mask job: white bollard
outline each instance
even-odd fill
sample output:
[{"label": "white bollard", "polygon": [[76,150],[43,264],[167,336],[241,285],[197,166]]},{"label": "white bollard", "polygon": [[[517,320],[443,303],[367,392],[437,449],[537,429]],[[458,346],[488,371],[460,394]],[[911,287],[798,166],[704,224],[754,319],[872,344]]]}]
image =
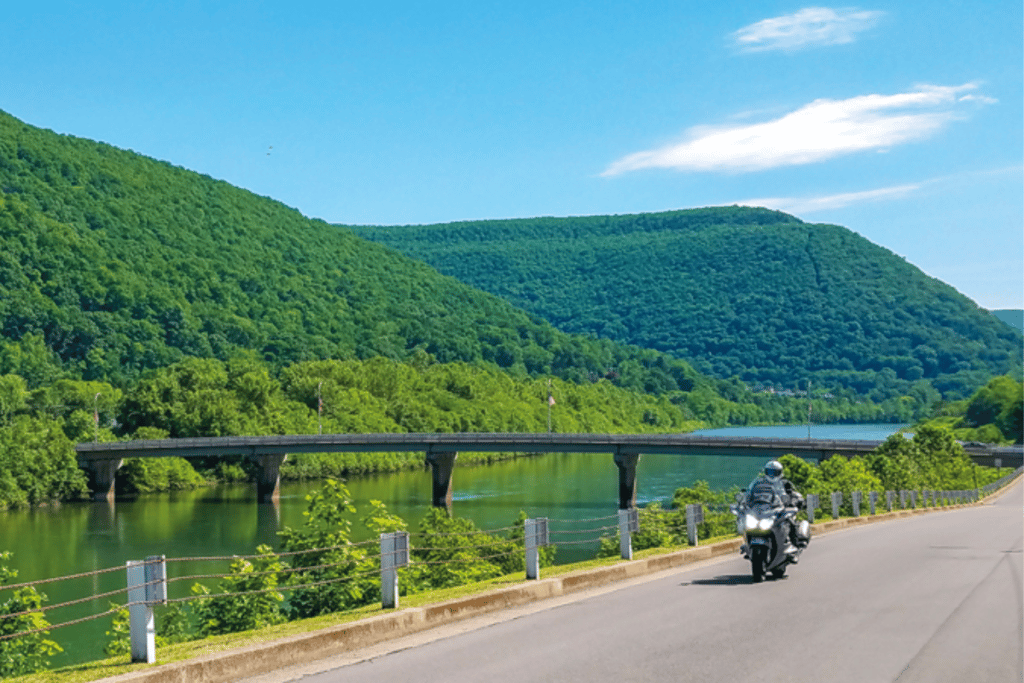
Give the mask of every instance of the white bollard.
[{"label": "white bollard", "polygon": [[408,565],[409,557],[408,532],[380,533],[381,582],[382,609],[389,609],[397,608],[399,603],[399,590],[397,569]]},{"label": "white bollard", "polygon": [[164,556],[150,556],[144,561],[130,561],[126,562],[128,592],[130,641],[132,662],[155,663],[155,619],[153,605],[157,603],[166,604],[166,562]]},{"label": "white bollard", "polygon": [[686,511],[687,535],[689,545],[698,546],[698,541],[697,524],[704,522],[703,506],[700,504],[688,504],[685,509]]},{"label": "white bollard", "polygon": [[549,545],[548,518],[525,519],[524,528],[525,562],[526,580],[536,580],[540,578],[539,553],[539,547]]},{"label": "white bollard", "polygon": [[631,532],[638,529],[638,513],[636,508],[630,508],[628,509],[620,509],[618,513],[620,537],[620,553],[622,559],[631,560],[633,555],[631,541]]}]

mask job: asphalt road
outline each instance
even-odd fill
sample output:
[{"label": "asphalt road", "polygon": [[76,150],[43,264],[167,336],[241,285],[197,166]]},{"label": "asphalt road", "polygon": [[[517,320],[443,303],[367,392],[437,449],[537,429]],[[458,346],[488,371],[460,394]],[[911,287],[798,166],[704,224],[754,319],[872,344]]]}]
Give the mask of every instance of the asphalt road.
[{"label": "asphalt road", "polygon": [[785,579],[752,584],[747,563],[737,556],[663,574],[649,580],[532,606],[435,633],[423,634],[375,648],[256,679],[264,682],[301,679],[304,683],[405,681],[450,683],[647,681],[796,681],[863,682],[1024,681],[1024,585],[1022,563],[1024,486],[1019,482],[993,504],[865,526],[817,537]]}]

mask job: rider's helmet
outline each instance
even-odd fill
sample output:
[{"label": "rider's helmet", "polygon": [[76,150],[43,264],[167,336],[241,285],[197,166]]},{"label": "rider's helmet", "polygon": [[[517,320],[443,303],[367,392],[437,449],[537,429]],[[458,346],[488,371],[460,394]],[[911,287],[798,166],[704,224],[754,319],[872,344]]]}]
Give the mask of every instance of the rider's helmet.
[{"label": "rider's helmet", "polygon": [[783,469],[783,465],[775,460],[767,462],[764,468],[764,473],[770,480],[775,481],[782,477]]}]

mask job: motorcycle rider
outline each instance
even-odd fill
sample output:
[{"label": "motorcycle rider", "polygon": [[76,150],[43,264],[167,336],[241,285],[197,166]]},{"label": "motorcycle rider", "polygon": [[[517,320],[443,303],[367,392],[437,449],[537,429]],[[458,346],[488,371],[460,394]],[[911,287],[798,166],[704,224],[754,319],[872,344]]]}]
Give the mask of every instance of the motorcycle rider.
[{"label": "motorcycle rider", "polygon": [[[782,476],[784,469],[782,464],[774,459],[765,464],[762,475],[757,478],[751,485],[748,491],[748,501],[772,502],[776,496],[784,506],[804,509],[804,498],[795,488],[791,482]],[[789,524],[787,536],[792,544],[798,548],[806,547],[807,541],[798,535],[795,525]]]}]

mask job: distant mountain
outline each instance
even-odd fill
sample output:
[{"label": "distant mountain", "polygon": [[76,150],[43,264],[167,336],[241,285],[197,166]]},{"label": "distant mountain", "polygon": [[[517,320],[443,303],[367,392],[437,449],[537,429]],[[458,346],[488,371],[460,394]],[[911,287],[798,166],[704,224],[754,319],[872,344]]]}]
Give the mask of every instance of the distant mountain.
[{"label": "distant mountain", "polygon": [[585,334],[662,351],[690,361],[699,370],[720,378],[736,376],[749,383],[804,388],[808,379],[823,387],[845,387],[877,399],[908,394],[924,380],[950,398],[967,397],[991,376],[1020,371],[1023,339],[969,299],[885,249],[840,226],[804,223],[791,215],[759,208],[723,207],[652,214],[480,221],[431,225],[351,228],[355,233],[393,247],[471,285],[493,293],[571,333]]},{"label": "distant mountain", "polygon": [[991,311],[993,315],[1006,324],[1016,329],[1024,335],[1024,310],[1014,309],[1004,309],[1002,310],[995,310]]},{"label": "distant mountain", "polygon": [[226,359],[245,352],[279,367],[301,360],[385,357],[389,358],[492,363],[520,375],[552,374],[577,381],[609,376],[621,384],[657,393],[708,382],[686,363],[652,351],[569,335],[497,297],[434,271],[430,266],[270,200],[205,176],[100,143],[35,128],[0,111],[0,374],[17,373],[35,387],[54,378],[54,367],[73,376],[125,384],[150,369],[163,368],[187,356]]}]

